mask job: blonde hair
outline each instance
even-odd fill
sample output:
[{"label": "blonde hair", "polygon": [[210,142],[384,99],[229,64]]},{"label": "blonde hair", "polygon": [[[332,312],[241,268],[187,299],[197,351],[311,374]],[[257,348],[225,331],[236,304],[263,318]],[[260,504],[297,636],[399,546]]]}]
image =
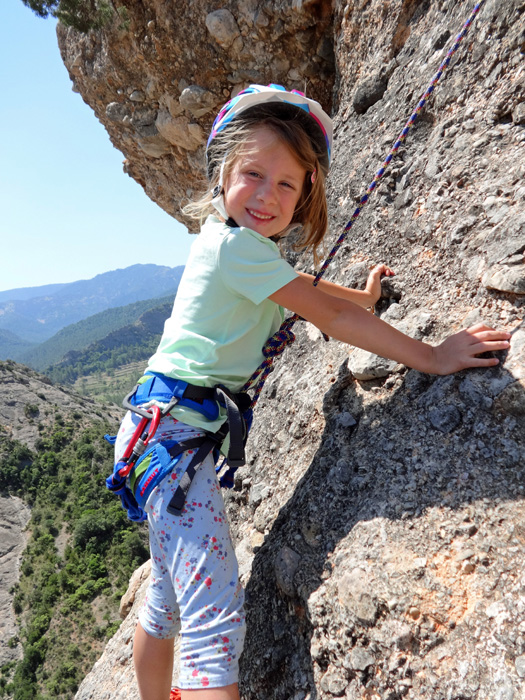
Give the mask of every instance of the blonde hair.
[{"label": "blonde hair", "polygon": [[300,166],[305,169],[306,174],[301,193],[289,229],[301,225],[302,229],[293,248],[311,250],[316,264],[318,261],[317,250],[326,233],[328,220],[325,187],[325,178],[326,174],[322,165],[323,154],[319,150],[305,127],[305,119],[312,120],[305,112],[301,115],[302,110],[296,110],[286,118],[276,115],[274,109],[261,105],[247,110],[215,136],[208,154],[208,188],[201,197],[185,206],[182,210],[184,214],[201,222],[215,210],[211,202],[221,182],[221,168],[223,183],[227,180],[238,158],[251,152],[258,147],[254,144],[256,130],[262,127],[268,128],[289,149]]}]

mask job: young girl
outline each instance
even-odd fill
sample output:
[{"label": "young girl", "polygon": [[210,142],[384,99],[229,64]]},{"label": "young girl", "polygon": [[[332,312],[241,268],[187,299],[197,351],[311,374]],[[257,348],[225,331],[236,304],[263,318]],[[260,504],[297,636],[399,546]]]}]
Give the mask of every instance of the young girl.
[{"label": "young girl", "polygon": [[[163,337],[133,402],[138,410],[156,406],[165,410],[148,446],[167,445],[173,458],[162,481],[154,469],[143,482],[149,526],[152,567],[151,581],[135,635],[134,659],[141,700],[169,700],[176,618],[180,614],[181,652],[179,686],[184,700],[238,700],[238,663],[244,636],[243,594],[210,446],[197,454],[208,436],[224,435],[225,408],[217,403],[213,388],[220,384],[232,393],[239,390],[263,360],[262,347],[283,321],[284,307],[300,315],[332,337],[428,373],[446,374],[470,367],[496,366],[498,359],[477,357],[482,353],[508,348],[510,334],[479,325],[456,334],[435,347],[410,338],[365,310],[380,298],[380,276],[394,274],[384,264],[373,268],[364,291],[352,290],[324,281],[313,287],[311,275],[295,271],[281,256],[276,242],[301,225],[301,245],[315,252],[326,232],[327,218],[324,184],[330,161],[332,122],[317,102],[275,85],[265,87],[253,85],[226,104],[215,121],[207,149],[209,184],[208,194],[185,210],[201,218],[208,216],[193,246]],[[116,446],[117,457],[124,454],[141,418],[131,411],[124,419]],[[233,443],[233,417],[230,422]]]}]

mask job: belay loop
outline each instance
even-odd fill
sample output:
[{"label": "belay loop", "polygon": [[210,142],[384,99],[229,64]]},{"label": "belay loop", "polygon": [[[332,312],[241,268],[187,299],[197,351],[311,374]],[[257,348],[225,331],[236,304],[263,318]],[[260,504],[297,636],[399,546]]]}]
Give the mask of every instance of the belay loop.
[{"label": "belay loop", "polygon": [[[410,130],[426,103],[427,98],[433,93],[434,89],[468,31],[472,23],[485,1],[480,0],[473,9],[470,16],[463,26],[462,30],[456,37],[453,45],[448,51],[437,72],[406,123],[381,167],[376,173],[365,194],[361,196],[358,205],[316,276],[313,282],[314,287],[318,284],[332,260],[346,239],[353,225],[386,171],[391,161],[405,140]],[[283,332],[289,333],[295,340],[291,329],[296,321],[303,320],[299,315],[294,314],[285,320],[277,333],[269,339],[263,349],[263,353],[266,358],[245,384],[242,391],[246,391],[251,387],[255,389],[251,407],[255,406],[259,397],[268,374],[272,371],[273,358],[282,352],[284,348],[268,357],[265,350],[270,343]]]}]

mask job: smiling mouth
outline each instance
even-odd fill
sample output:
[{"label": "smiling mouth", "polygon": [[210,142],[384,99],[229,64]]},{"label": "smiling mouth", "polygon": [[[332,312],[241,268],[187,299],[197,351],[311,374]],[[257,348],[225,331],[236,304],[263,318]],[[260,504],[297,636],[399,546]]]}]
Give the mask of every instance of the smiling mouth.
[{"label": "smiling mouth", "polygon": [[265,215],[250,209],[247,209],[248,213],[255,218],[256,218],[262,221],[267,221],[274,219],[275,217],[271,215]]}]

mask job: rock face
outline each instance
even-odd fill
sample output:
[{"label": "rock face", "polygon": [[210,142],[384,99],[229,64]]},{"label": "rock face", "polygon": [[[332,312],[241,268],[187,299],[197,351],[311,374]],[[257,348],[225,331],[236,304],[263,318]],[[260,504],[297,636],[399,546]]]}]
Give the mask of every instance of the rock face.
[{"label": "rock face", "polygon": [[30,517],[30,509],[19,498],[0,496],[0,583],[0,666],[3,666],[9,662],[21,658],[21,646],[15,642],[18,632],[18,628],[12,605],[12,597],[10,590],[18,580],[20,559],[26,540],[24,533],[24,529]]},{"label": "rock face", "polygon": [[150,0],[144,3],[121,2],[111,28],[82,37],[73,30],[58,29],[59,46],[74,85],[107,129],[113,143],[126,156],[125,171],[142,185],[148,195],[170,214],[191,227],[196,225],[182,216],[179,208],[200,190],[204,167],[204,148],[211,125],[220,105],[249,83],[279,83],[309,92],[325,104],[330,104],[334,75],[334,57],[332,47],[331,3],[327,0],[288,1],[284,0],[230,0],[215,10],[204,0],[179,3]]},{"label": "rock face", "polygon": [[66,388],[53,385],[51,381],[34,371],[8,360],[0,363],[0,383],[2,387],[3,397],[0,407],[0,438],[7,437],[20,441],[32,450],[40,436],[39,424],[46,426],[52,425],[55,420],[58,408],[78,413],[79,426],[92,419],[103,418],[116,421],[121,412],[116,407],[105,406],[103,415],[102,407],[89,398],[84,398]]},{"label": "rock face", "polygon": [[[241,692],[244,699],[300,700],[339,697],[349,699],[524,698],[525,657],[524,544],[525,329],[523,325],[525,262],[524,1],[487,0],[452,64],[330,269],[329,278],[344,284],[373,263],[385,261],[398,273],[376,312],[418,337],[436,344],[450,332],[480,321],[512,330],[512,347],[498,368],[462,372],[450,377],[432,377],[355,354],[336,342],[325,343],[316,329],[305,324],[268,381],[249,443],[249,464],[238,472],[235,491],[225,494],[247,596],[248,632],[242,663]],[[107,127],[112,140],[128,157],[127,169],[162,207],[173,213],[194,184],[205,136],[216,106],[244,83],[274,81],[300,86],[307,77],[311,93],[327,105],[334,85],[335,151],[329,190],[332,241],[338,236],[472,9],[468,2],[337,1],[331,19],[322,4],[303,2],[203,7],[202,3],[175,5],[148,0],[129,10],[129,25],[82,37],[59,30],[61,49],[76,86]],[[101,689],[99,665],[84,682],[81,698],[117,697],[132,682],[126,671]],[[327,36],[335,49],[335,72],[331,73]],[[123,646],[118,643],[105,663],[114,663]],[[309,269],[309,260],[295,257],[298,268]]]}]

